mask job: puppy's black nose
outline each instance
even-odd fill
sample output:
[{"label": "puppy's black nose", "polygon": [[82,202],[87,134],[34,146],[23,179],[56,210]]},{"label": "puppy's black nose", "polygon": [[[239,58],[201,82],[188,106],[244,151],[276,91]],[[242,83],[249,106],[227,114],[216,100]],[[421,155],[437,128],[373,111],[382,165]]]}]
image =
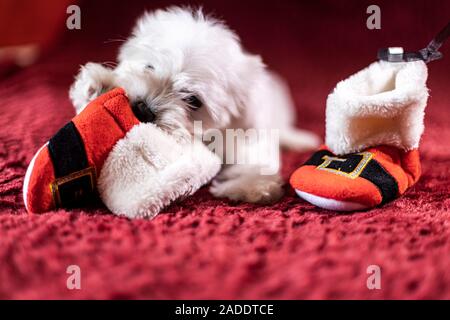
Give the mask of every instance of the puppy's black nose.
[{"label": "puppy's black nose", "polygon": [[132,104],[132,110],[134,114],[139,121],[147,123],[148,122],[152,122],[154,121],[156,117],[155,115],[147,105],[144,101],[137,101]]}]

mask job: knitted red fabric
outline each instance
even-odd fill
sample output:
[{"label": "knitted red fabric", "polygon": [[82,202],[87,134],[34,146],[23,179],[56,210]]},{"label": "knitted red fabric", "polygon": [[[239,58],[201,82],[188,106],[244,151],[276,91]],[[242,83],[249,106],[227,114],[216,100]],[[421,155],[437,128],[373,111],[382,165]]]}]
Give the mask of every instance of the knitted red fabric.
[{"label": "knitted red fabric", "polygon": [[[40,215],[28,215],[23,205],[21,190],[26,168],[36,150],[75,114],[67,95],[68,89],[80,65],[90,61],[114,61],[119,42],[106,42],[128,34],[136,17],[155,3],[159,6],[167,5],[170,1],[134,1],[114,2],[100,0],[83,2],[81,30],[70,31],[59,51],[31,68],[0,81],[0,298],[149,298],[153,299],[240,298],[256,299],[393,298],[450,298],[450,168],[449,55],[430,65],[428,85],[432,92],[427,109],[426,131],[421,144],[422,175],[419,181],[400,198],[380,208],[357,214],[334,214],[300,201],[291,188],[279,203],[269,206],[259,206],[214,199],[205,187],[193,196],[168,208],[153,220],[130,220],[113,216],[100,204],[94,207],[70,211],[61,210]],[[250,51],[261,53],[266,63],[288,80],[299,111],[299,125],[323,135],[325,98],[337,82],[373,60],[378,48],[399,44],[414,49],[421,48],[448,19],[450,1],[376,1],[382,7],[382,30],[367,30],[364,17],[369,1],[225,1],[203,1],[205,8],[228,21]],[[285,179],[311,155],[285,151],[282,158],[282,174]],[[366,285],[368,266],[373,264],[381,266],[381,290],[369,290]],[[68,290],[66,286],[68,265],[78,265],[81,269],[81,290]]]}]

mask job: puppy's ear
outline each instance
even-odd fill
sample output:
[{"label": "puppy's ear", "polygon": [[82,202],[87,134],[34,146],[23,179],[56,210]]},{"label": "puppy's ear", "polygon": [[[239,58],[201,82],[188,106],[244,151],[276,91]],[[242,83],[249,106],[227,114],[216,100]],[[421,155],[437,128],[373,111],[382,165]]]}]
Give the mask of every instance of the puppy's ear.
[{"label": "puppy's ear", "polygon": [[76,110],[77,114],[82,111],[87,104],[104,92],[114,88],[114,78],[113,69],[105,67],[98,63],[87,63],[86,65],[82,66],[71,87],[69,93],[70,98]]}]

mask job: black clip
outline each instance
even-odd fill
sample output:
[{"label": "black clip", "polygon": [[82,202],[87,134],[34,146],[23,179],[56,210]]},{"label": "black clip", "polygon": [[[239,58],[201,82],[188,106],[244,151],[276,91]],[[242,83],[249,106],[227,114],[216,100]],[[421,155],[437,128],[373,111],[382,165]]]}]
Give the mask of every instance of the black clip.
[{"label": "black clip", "polygon": [[88,167],[88,168],[75,172],[63,177],[55,179],[50,185],[50,189],[52,194],[55,207],[59,208],[63,207],[64,208],[78,207],[90,201],[94,196],[96,188],[96,171],[94,167]]},{"label": "black clip", "polygon": [[427,47],[418,51],[414,52],[403,52],[403,49],[398,47],[392,48],[383,48],[378,51],[378,59],[383,61],[394,62],[406,62],[422,60],[426,63],[436,60],[441,59],[444,55],[438,51],[447,38],[450,37],[450,24],[449,22],[428,45]]}]

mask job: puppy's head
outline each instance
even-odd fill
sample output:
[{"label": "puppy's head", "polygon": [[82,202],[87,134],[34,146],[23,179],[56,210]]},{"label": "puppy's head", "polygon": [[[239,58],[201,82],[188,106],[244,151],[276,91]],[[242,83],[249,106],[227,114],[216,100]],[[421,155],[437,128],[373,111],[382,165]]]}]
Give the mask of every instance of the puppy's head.
[{"label": "puppy's head", "polygon": [[[91,100],[103,90],[116,86],[124,87],[136,111],[163,129],[172,132],[177,131],[187,135],[192,132],[192,124],[194,120],[201,120],[204,128],[222,128],[227,126],[234,117],[238,117],[248,99],[254,83],[263,71],[264,67],[259,57],[247,54],[241,47],[239,39],[232,31],[221,22],[206,16],[200,11],[175,7],[146,14],[138,20],[131,36],[120,49],[117,66],[114,70],[97,65],[89,64],[83,68],[71,90],[71,98],[78,108],[84,100]],[[85,85],[90,81],[96,84]]]}]

